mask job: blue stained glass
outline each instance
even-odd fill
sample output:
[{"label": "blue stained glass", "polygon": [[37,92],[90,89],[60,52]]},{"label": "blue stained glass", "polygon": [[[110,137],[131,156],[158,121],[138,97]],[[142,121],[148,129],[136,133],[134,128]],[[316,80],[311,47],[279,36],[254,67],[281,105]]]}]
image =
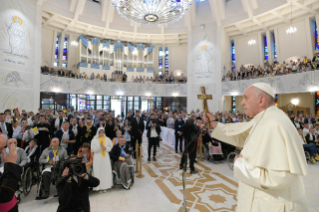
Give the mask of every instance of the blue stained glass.
[{"label": "blue stained glass", "polygon": [[275,36],[273,32],[273,47],[274,51],[273,49],[274,53],[274,59],[277,59],[277,55],[276,48]]},{"label": "blue stained glass", "polygon": [[314,30],[315,36],[315,50],[319,50],[319,44],[318,35],[318,31],[316,21],[314,21],[314,26],[315,32]]}]

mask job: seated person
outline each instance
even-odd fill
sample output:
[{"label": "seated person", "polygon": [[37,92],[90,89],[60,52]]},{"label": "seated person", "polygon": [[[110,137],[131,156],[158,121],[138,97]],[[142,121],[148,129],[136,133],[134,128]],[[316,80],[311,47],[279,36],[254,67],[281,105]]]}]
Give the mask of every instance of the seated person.
[{"label": "seated person", "polygon": [[31,141],[30,141],[28,146],[26,147],[25,152],[28,158],[29,163],[25,166],[29,166],[32,167],[36,165],[38,163],[35,161],[35,157],[39,156],[40,154],[40,147],[38,147],[37,143],[39,142],[35,139],[31,139]]},{"label": "seated person", "polygon": [[43,150],[43,151],[40,157],[39,162],[40,164],[44,165],[44,169],[42,172],[43,180],[43,184],[45,192],[44,196],[41,198],[46,199],[50,196],[50,192],[51,178],[52,178],[51,173],[51,169],[55,163],[56,163],[60,160],[64,160],[68,158],[67,152],[64,148],[59,146],[59,142],[60,143],[58,138],[52,138],[51,143],[50,141],[50,146]]},{"label": "seated person", "polygon": [[25,148],[25,144],[27,144],[30,139],[34,137],[34,136],[30,127],[27,127],[27,119],[24,119],[24,117],[21,121],[21,127],[19,126],[17,126],[17,119],[15,118],[12,119],[14,129],[12,137],[17,139],[18,143],[18,146],[22,148]]},{"label": "seated person", "polygon": [[[11,144],[14,144],[15,148],[16,148],[17,156],[16,164],[21,166],[21,167],[26,165],[28,161],[28,158],[25,152],[22,148],[17,147],[17,140],[14,138],[12,138],[7,141],[7,146],[11,146]],[[2,156],[2,154],[0,154],[0,160],[1,162],[0,167],[2,167],[4,166]],[[5,148],[6,155],[7,154],[9,153],[9,148]]]},{"label": "seated person", "polygon": [[76,139],[73,131],[69,129],[70,127],[69,123],[65,121],[62,124],[61,129],[57,130],[55,134],[54,133],[54,138],[58,138],[60,142],[60,146],[66,149],[69,155],[70,154],[72,153],[72,144],[75,143]]},{"label": "seated person", "polygon": [[[129,148],[127,144],[126,146],[125,138],[120,136],[118,144],[114,145],[110,153],[110,156],[113,162],[113,172],[115,172],[121,181],[124,188],[129,188],[129,186],[132,180],[133,172],[133,167],[127,167],[133,165],[133,162],[130,156],[132,152],[129,152]],[[122,166],[124,162],[125,163],[129,166]]]},{"label": "seated person", "polygon": [[83,161],[86,165],[87,173],[90,175],[92,175],[93,158],[93,152],[91,151],[90,144],[86,142],[82,144],[82,148],[80,148],[77,154],[78,157],[84,157],[83,160]]},{"label": "seated person", "polygon": [[304,150],[309,150],[310,152],[310,158],[311,156],[310,160],[314,163],[316,163],[316,160],[319,160],[319,156],[315,145],[311,144],[308,144],[303,133],[302,134],[302,129],[300,128],[299,127],[298,132],[299,133],[303,146]]},{"label": "seated person", "polygon": [[307,144],[312,144],[317,145],[315,144],[319,142],[318,141],[316,134],[315,136],[315,131],[312,127],[309,131],[309,132],[305,137]]},{"label": "seated person", "polygon": [[[57,212],[68,212],[72,211],[85,212],[90,212],[89,189],[89,187],[97,187],[100,183],[99,179],[96,178],[87,173],[78,176],[74,176],[69,174],[69,169],[67,166],[62,173],[62,178],[58,181],[57,185],[57,189],[59,194],[59,204]],[[70,158],[71,161],[74,158]]]},{"label": "seated person", "polygon": [[113,138],[112,142],[113,146],[117,144],[118,144],[119,140],[122,136],[122,134],[121,130],[117,130],[116,133],[116,137]]}]

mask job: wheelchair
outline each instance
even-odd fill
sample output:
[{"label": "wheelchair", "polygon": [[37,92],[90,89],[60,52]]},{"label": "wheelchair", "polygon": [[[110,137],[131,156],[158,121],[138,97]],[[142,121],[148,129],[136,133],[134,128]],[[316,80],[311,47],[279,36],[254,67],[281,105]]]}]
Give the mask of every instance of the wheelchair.
[{"label": "wheelchair", "polygon": [[310,159],[311,157],[309,151],[304,150],[305,156],[307,163],[313,163]]},{"label": "wheelchair", "polygon": [[[35,185],[37,181],[38,175],[34,175],[34,173],[39,173],[37,172],[38,168],[38,165],[34,165],[36,166],[30,166],[26,168],[27,167],[22,167],[22,172],[21,179],[18,184],[18,189],[15,194],[18,202],[19,204],[21,200],[21,195],[23,192],[24,196],[28,196],[31,191],[33,185]],[[34,160],[35,163],[38,164],[38,156],[36,156]]]},{"label": "wheelchair", "polygon": [[[132,160],[133,164],[131,165],[129,165],[125,163],[122,165],[133,169],[132,173],[130,170],[131,177],[131,181],[127,188],[126,188],[123,186],[126,190],[129,190],[134,184],[134,177],[135,179],[134,171],[135,163],[133,157],[134,151],[133,153],[132,150],[132,148],[130,144],[129,149],[132,154],[131,153],[130,159]],[[113,187],[114,189],[116,185],[123,185],[121,180],[118,175],[113,169],[114,162],[111,160],[112,167],[113,179]]]}]

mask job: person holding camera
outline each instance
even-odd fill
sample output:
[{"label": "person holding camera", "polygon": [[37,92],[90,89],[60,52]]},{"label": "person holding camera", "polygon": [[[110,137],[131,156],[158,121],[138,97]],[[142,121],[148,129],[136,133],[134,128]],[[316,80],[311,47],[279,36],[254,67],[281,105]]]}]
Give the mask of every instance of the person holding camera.
[{"label": "person holding camera", "polygon": [[50,190],[51,180],[52,176],[51,169],[59,160],[64,160],[68,158],[67,152],[64,148],[59,146],[59,142],[60,143],[58,138],[52,138],[50,145],[50,147],[48,147],[44,150],[43,151],[40,157],[39,161],[41,165],[44,165],[44,169],[42,172],[44,191],[45,191],[44,195],[41,199],[47,199],[50,195]]},{"label": "person holding camera", "polygon": [[0,135],[0,152],[2,156],[1,159],[4,164],[4,170],[0,171],[3,172],[0,178],[0,211],[7,212],[5,211],[12,212],[18,212],[18,207],[16,198],[15,193],[18,187],[18,182],[20,181],[22,172],[22,167],[16,164],[17,158],[17,153],[15,144],[11,143],[7,148],[9,149],[8,154],[4,149],[7,143],[7,135]]},{"label": "person holding camera", "polygon": [[75,158],[77,157],[72,157],[65,163],[67,167],[65,167],[62,174],[62,178],[58,181],[57,185],[57,189],[59,194],[59,204],[57,212],[90,212],[89,189],[89,187],[97,187],[100,183],[99,179],[96,178],[87,173],[86,167],[85,165],[79,168],[80,164],[82,161],[82,157]]},{"label": "person holding camera", "polygon": [[153,161],[156,161],[156,150],[159,143],[159,138],[161,131],[160,125],[159,125],[158,121],[154,119],[154,114],[151,114],[150,119],[148,122],[146,126],[148,141],[148,161],[150,161],[152,146],[153,148]]}]

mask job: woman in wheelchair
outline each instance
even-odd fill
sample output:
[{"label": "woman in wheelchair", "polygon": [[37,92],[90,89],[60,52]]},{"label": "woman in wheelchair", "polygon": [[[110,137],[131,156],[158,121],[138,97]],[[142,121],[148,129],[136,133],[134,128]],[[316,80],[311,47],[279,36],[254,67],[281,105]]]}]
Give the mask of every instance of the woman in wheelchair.
[{"label": "woman in wheelchair", "polygon": [[122,135],[119,140],[118,144],[114,145],[110,153],[110,156],[113,162],[113,173],[115,173],[121,181],[121,183],[125,189],[129,189],[132,184],[134,180],[133,169],[133,162],[131,158],[131,153],[129,147],[126,143],[125,139]]},{"label": "woman in wheelchair", "polygon": [[78,157],[83,157],[83,161],[86,165],[87,174],[92,175],[93,158],[93,152],[91,151],[90,144],[86,142],[84,143],[83,143],[81,148],[79,150],[77,154]]}]

